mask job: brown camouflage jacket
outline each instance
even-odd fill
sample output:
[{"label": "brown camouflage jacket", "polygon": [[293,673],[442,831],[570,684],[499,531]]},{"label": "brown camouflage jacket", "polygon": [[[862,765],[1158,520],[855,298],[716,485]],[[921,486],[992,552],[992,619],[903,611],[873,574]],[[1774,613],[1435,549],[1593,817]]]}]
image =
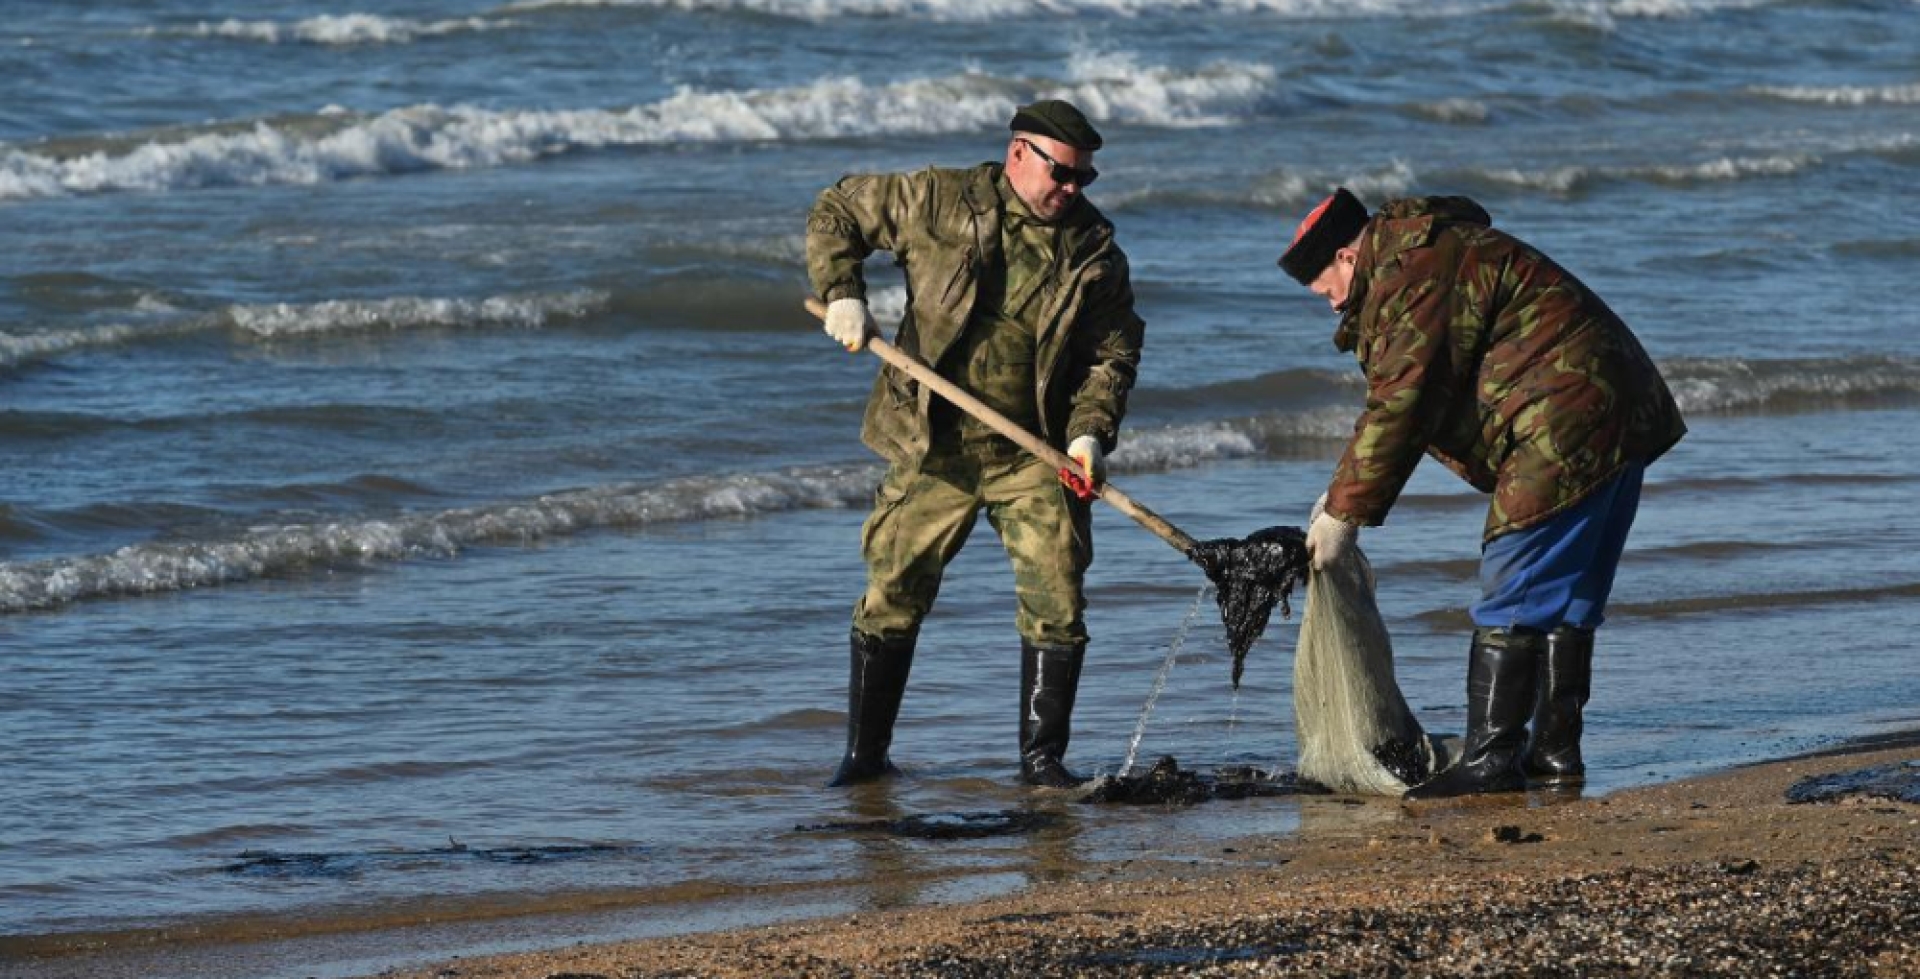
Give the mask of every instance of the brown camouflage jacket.
[{"label": "brown camouflage jacket", "polygon": [[1381,207],[1362,234],[1355,280],[1333,342],[1356,356],[1367,377],[1368,400],[1329,486],[1328,512],[1359,525],[1382,524],[1424,451],[1493,497],[1483,532],[1486,540],[1535,524],[1576,503],[1632,461],[1651,462],[1678,441],[1687,429],[1660,373],[1629,328],[1596,294],[1538,250],[1492,227],[1485,209],[1463,196],[1391,200]]},{"label": "brown camouflage jacket", "polygon": [[[1001,240],[1002,203],[995,185],[1003,166],[989,162],[969,169],[930,168],[910,173],[848,175],[820,193],[808,217],[806,252],[811,285],[821,301],[867,296],[861,262],[875,250],[890,251],[905,271],[908,303],[895,345],[938,369],[973,315],[981,275],[1004,264]],[[1111,452],[1137,372],[1145,326],[1135,313],[1128,261],[1113,239],[1113,225],[1083,198],[1064,217],[1054,267],[1037,298],[1036,384],[1043,438],[1060,449],[1081,434],[1094,434]],[[861,436],[866,445],[890,461],[916,465],[928,449],[931,392],[889,365],[881,369],[867,407]]]}]

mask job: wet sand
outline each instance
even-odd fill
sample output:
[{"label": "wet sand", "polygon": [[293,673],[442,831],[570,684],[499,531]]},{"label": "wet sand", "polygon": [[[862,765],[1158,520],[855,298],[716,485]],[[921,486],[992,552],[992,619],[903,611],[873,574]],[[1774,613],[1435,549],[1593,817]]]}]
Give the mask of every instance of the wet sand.
[{"label": "wet sand", "polygon": [[[418,979],[685,979],[692,977],[1361,976],[1920,976],[1920,731],[1865,740],[1831,751],[1678,782],[1584,798],[1543,794],[1420,804],[1334,796],[1298,797],[1299,831],[1287,835],[1187,843],[1169,838],[1136,859],[1077,864],[1059,880],[979,899],[867,912],[857,892],[793,884],[730,897],[709,893],[560,895],[549,906],[477,896],[370,913],[162,927],[121,934],[0,938],[0,975],[12,979],[251,979],[371,977]],[[1835,775],[1877,773],[1870,792],[1821,802],[1790,802],[1789,794]],[[1035,798],[1035,809],[1076,805],[1068,795]],[[939,880],[900,880],[902,892],[923,894]],[[609,936],[672,935],[611,943]]]},{"label": "wet sand", "polygon": [[1244,975],[1381,976],[1920,976],[1920,804],[1884,794],[1790,803],[1788,790],[1810,778],[1876,768],[1920,799],[1920,732],[1866,740],[1845,749],[1594,798],[1506,797],[1415,805],[1371,802],[1381,817],[1308,822],[1296,837],[1246,840],[1184,852],[1175,844],[1152,858],[1097,867],[1081,879],[976,902],[815,919],[798,923],[488,958],[472,958],[378,975],[411,979],[542,979],[812,976],[941,977]]}]

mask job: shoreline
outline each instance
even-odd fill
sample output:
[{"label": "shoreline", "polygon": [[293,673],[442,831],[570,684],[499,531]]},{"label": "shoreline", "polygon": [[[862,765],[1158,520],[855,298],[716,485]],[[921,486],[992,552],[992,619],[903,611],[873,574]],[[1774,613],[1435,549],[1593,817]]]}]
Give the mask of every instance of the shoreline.
[{"label": "shoreline", "polygon": [[[1749,975],[1765,964],[1807,977],[1920,975],[1920,804],[1879,797],[1796,804],[1785,793],[1802,779],[1891,765],[1920,783],[1920,730],[1860,738],[1802,755],[1586,798],[1556,799],[1544,793],[1418,804],[1312,796],[1324,814],[1284,836],[1170,845],[1138,859],[1093,864],[1073,879],[992,893],[878,911],[860,909],[858,888],[799,886],[637,907],[631,895],[572,896],[555,911],[446,918],[424,912],[403,927],[306,933],[292,926],[261,940],[225,941],[194,928],[154,929],[141,941],[106,948],[75,935],[0,940],[0,959],[29,977],[284,975],[408,979],[543,979],[556,975],[622,977],[1164,975],[1610,974]],[[461,902],[483,912],[486,897]]]},{"label": "shoreline", "polygon": [[400,979],[531,979],[549,977],[941,976],[946,977],[1221,975],[1752,975],[1777,969],[1799,977],[1920,975],[1920,804],[1871,797],[1812,803],[1789,802],[1785,793],[1803,779],[1893,765],[1920,782],[1920,732],[1905,732],[1700,777],[1541,806],[1538,794],[1401,805],[1398,819],[1223,847],[1220,862],[1200,868],[1171,852],[1148,866],[1104,869],[1109,880],[1064,883],[964,904],[871,913],[748,929],[446,963],[433,968],[382,973]]}]

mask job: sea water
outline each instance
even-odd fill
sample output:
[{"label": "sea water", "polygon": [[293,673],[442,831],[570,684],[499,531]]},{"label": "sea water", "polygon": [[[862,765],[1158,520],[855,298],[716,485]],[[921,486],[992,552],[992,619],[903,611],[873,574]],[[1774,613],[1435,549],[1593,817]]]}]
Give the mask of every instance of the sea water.
[{"label": "sea water", "polygon": [[[489,935],[602,937],[969,896],[1236,834],[1311,832],[1309,803],[1267,799],[1152,813],[1104,811],[1017,786],[1018,647],[1007,561],[985,526],[953,567],[925,632],[892,754],[909,777],[877,790],[825,790],[842,746],[849,610],[863,583],[857,534],[880,469],[856,435],[876,359],[845,354],[804,311],[804,217],[815,193],[844,173],[997,159],[1013,106],[1041,96],[1076,100],[1107,136],[1091,200],[1115,220],[1149,329],[1113,479],[1190,534],[1206,539],[1306,521],[1364,395],[1352,358],[1333,350],[1328,309],[1273,267],[1300,216],[1338,184],[1373,204],[1401,194],[1466,194],[1578,274],[1634,327],[1680,397],[1693,432],[1653,469],[1597,655],[1586,742],[1592,793],[1684,776],[1920,723],[1919,349],[1909,287],[1920,259],[1920,10],[1906,0],[1367,0],[992,0],[729,0],[367,4],[21,0],[0,26],[0,652],[0,926],[2,959],[37,937],[91,934],[132,947],[158,927],[226,937],[587,906],[650,909],[583,928],[494,926]],[[1291,622],[1270,625],[1235,701],[1218,624],[1200,617],[1138,742],[1128,739],[1202,576],[1157,539],[1101,508],[1088,616],[1093,635],[1068,762],[1084,774],[1113,773],[1136,751],[1201,766],[1291,759]],[[1408,700],[1430,732],[1458,732],[1483,499],[1429,462],[1380,528],[1364,531]],[[485,946],[468,934],[214,957],[200,975],[350,974]],[[1014,838],[934,843],[795,833],[805,823],[1029,807],[1057,812],[1054,828]],[[904,296],[883,255],[871,262],[875,307],[890,320]]]}]

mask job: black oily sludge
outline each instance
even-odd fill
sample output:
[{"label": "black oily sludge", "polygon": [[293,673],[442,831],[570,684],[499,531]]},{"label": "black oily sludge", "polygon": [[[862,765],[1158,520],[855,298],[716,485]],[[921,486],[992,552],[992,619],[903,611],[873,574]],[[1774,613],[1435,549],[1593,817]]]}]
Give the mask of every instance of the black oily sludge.
[{"label": "black oily sludge", "polygon": [[1848,797],[1865,797],[1920,804],[1920,761],[1906,761],[1893,764],[1840,773],[1803,778],[1788,789],[1787,798],[1790,803],[1829,802]]},{"label": "black oily sludge", "polygon": [[1371,754],[1386,770],[1408,786],[1416,786],[1436,775],[1434,759],[1441,757],[1443,753],[1440,748],[1427,743],[1401,740],[1392,740],[1371,747]]},{"label": "black oily sludge", "polygon": [[1292,615],[1288,598],[1294,586],[1307,577],[1308,565],[1305,534],[1299,527],[1273,526],[1256,532],[1243,539],[1223,538],[1199,542],[1187,554],[1202,569],[1213,583],[1232,658],[1232,686],[1239,689],[1246,655],[1263,633],[1275,604],[1280,606],[1283,618]]},{"label": "black oily sludge", "polygon": [[223,872],[239,875],[287,878],[333,878],[352,877],[368,870],[383,867],[400,869],[425,863],[468,861],[519,864],[529,864],[640,853],[646,850],[642,846],[601,844],[475,848],[451,840],[448,846],[425,849],[401,849],[338,853],[258,851],[244,851],[236,861],[221,868]]},{"label": "black oily sludge", "polygon": [[919,814],[899,818],[807,824],[794,827],[797,832],[830,832],[873,833],[909,838],[938,840],[979,838],[1022,834],[1045,828],[1057,822],[1056,815],[1014,808],[1009,810]]},{"label": "black oily sludge", "polygon": [[1190,805],[1209,800],[1319,794],[1327,794],[1328,790],[1316,783],[1299,779],[1294,773],[1271,773],[1249,766],[1224,766],[1209,774],[1183,769],[1173,756],[1163,756],[1144,774],[1127,774],[1101,778],[1079,802],[1099,804],[1134,804]]}]

